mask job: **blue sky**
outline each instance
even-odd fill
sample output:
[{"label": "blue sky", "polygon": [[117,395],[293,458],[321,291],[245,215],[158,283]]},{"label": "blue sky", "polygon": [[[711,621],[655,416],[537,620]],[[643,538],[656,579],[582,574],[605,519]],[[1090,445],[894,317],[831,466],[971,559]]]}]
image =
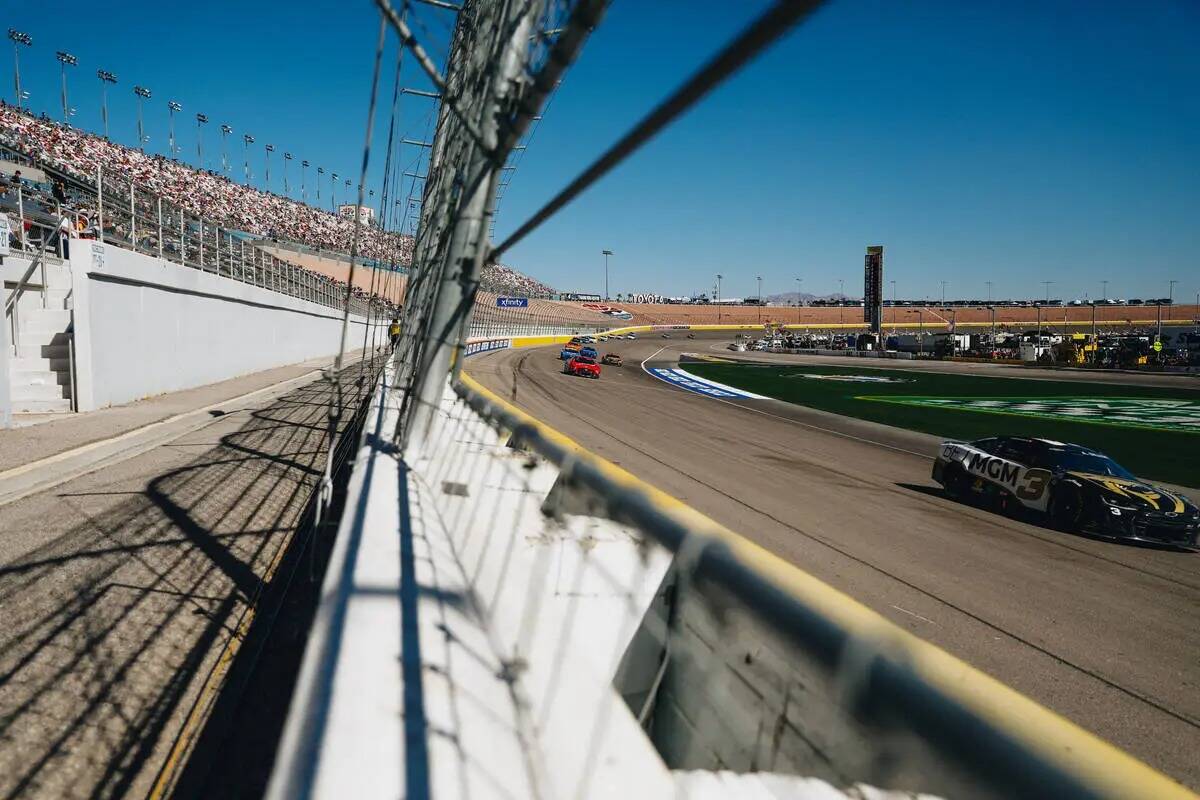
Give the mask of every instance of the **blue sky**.
[{"label": "blue sky", "polygon": [[[1181,300],[1200,292],[1200,91],[1200,5],[1186,0],[1143,3],[835,0],[672,128],[511,252],[512,264],[565,290],[602,290],[602,248],[612,249],[611,290],[680,294],[709,289],[720,271],[726,296],[754,294],[757,274],[768,293],[793,290],[800,276],[806,292],[859,294],[865,245],[885,244],[885,280],[895,280],[901,297],[938,297],[945,279],[948,296],[983,296],[990,279],[996,296],[1041,296],[1047,279],[1053,295],[1069,299],[1098,296],[1106,279],[1110,296],[1166,296],[1171,278]],[[125,3],[96,8],[67,0],[55,16],[10,10],[7,23],[34,35],[34,48],[22,50],[22,78],[35,108],[59,114],[57,48],[71,50],[81,61],[71,76],[71,98],[80,126],[99,128],[97,66],[117,72],[121,82],[109,95],[114,137],[133,144],[136,113],[130,86],[139,81],[156,93],[146,110],[152,149],[165,146],[167,96],[185,105],[179,135],[186,159],[195,159],[194,112],[207,112],[206,151],[219,160],[217,126],[223,121],[257,136],[254,173],[262,182],[262,144],[275,143],[272,183],[281,190],[281,153],[291,151],[294,190],[300,157],[349,176],[360,159],[377,20],[366,1],[328,13],[328,3],[178,4]],[[766,4],[761,1],[617,0],[553,101],[502,203],[496,235],[504,237]],[[436,49],[450,30],[446,12],[420,10],[416,29]],[[419,139],[427,101],[404,103],[404,131]],[[370,184],[378,186],[384,141],[377,137]],[[231,151],[240,176],[241,146]]]}]

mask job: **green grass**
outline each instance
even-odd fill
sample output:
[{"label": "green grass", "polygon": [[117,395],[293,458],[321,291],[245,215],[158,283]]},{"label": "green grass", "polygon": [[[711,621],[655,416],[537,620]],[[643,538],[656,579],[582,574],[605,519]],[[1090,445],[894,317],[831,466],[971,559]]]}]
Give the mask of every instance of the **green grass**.
[{"label": "green grass", "polygon": [[[1167,422],[1173,429],[1084,421],[1051,414],[1040,416],[905,404],[912,398],[966,398],[1051,400],[1058,398],[1185,400],[1200,404],[1200,394],[1197,390],[933,373],[915,370],[884,370],[847,367],[773,366],[688,362],[685,369],[703,377],[796,404],[939,436],[969,440],[996,435],[1034,436],[1081,444],[1104,452],[1143,477],[1200,488],[1200,432]],[[904,381],[893,383],[841,382],[800,377],[807,374],[887,377]]]}]

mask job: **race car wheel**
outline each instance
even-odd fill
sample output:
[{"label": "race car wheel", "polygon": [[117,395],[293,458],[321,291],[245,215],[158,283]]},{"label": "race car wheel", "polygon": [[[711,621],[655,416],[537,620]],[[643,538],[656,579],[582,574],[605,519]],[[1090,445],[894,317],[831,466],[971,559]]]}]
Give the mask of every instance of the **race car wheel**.
[{"label": "race car wheel", "polygon": [[1077,488],[1069,484],[1061,484],[1053,490],[1046,513],[1053,528],[1070,533],[1079,529],[1082,516],[1082,498]]},{"label": "race car wheel", "polygon": [[944,490],[947,496],[958,499],[966,489],[966,476],[960,465],[951,463],[945,468],[942,478]]}]

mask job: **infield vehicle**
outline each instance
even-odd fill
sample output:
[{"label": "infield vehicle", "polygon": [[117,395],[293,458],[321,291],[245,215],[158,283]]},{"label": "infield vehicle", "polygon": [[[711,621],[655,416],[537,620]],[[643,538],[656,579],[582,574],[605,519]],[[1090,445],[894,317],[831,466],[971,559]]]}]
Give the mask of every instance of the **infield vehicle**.
[{"label": "infield vehicle", "polygon": [[619,366],[623,366],[623,359],[618,353],[606,353],[601,360],[601,363],[605,365]]},{"label": "infield vehicle", "polygon": [[563,370],[564,374],[593,378],[598,379],[600,376],[601,368],[594,358],[578,355],[565,362]]},{"label": "infield vehicle", "polygon": [[1141,480],[1103,453],[1083,446],[1046,439],[1002,436],[967,442],[943,441],[933,466],[932,476],[950,496],[978,500],[1004,513],[1032,513],[1042,516],[1050,526],[1065,531],[1086,533],[1105,538],[1160,544],[1192,550],[1200,549],[1200,510],[1189,498]]}]

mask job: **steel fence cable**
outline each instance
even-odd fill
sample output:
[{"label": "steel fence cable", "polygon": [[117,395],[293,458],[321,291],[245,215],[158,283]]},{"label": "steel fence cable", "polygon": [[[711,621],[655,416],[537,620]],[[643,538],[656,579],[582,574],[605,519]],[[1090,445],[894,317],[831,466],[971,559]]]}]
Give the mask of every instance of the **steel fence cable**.
[{"label": "steel fence cable", "polygon": [[824,0],[781,0],[708,62],[668,98],[661,103],[529,219],[492,251],[489,260],[495,260],[577,197],[581,193],[644,145],[692,106],[821,5]]}]

